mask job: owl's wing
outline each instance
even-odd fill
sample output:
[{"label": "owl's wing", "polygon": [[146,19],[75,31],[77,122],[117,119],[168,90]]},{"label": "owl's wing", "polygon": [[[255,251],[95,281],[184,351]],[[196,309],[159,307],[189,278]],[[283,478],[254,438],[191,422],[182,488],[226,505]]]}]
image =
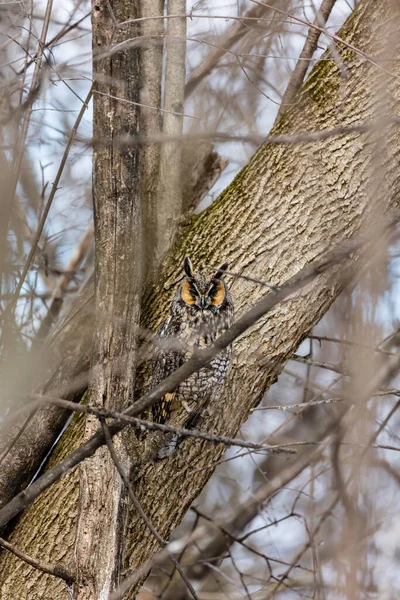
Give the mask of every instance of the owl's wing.
[{"label": "owl's wing", "polygon": [[[183,353],[173,349],[169,349],[166,343],[166,347],[156,349],[153,365],[152,388],[157,385],[182,365],[185,359]],[[176,391],[166,394],[152,406],[153,421],[159,423],[165,423],[168,419],[171,413],[176,396]],[[169,337],[171,340],[171,347],[175,337],[179,335],[179,323],[171,317],[161,325],[157,333],[158,337],[167,342]]]}]

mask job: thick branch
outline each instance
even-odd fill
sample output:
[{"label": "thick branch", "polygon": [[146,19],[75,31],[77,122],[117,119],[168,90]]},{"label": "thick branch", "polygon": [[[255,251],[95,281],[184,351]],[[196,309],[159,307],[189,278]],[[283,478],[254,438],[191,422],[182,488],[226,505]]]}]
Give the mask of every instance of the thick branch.
[{"label": "thick branch", "polygon": [[[194,263],[200,267],[228,261],[233,272],[278,285],[328,250],[358,234],[370,216],[370,181],[368,170],[372,154],[370,137],[347,132],[358,124],[372,122],[374,115],[374,98],[376,90],[376,66],[364,56],[374,54],[390,3],[365,0],[357,8],[341,34],[348,43],[342,55],[349,77],[343,81],[335,62],[324,61],[316,65],[304,87],[298,104],[290,109],[273,133],[281,135],[289,143],[285,146],[267,144],[260,148],[243,171],[238,175],[224,194],[182,231],[176,247],[167,257],[155,291],[144,303],[143,326],[154,330],[165,316],[181,274],[183,256],[190,252]],[[354,275],[355,257],[351,257],[346,268],[336,268],[318,277],[293,297],[289,297],[236,341],[233,363],[225,388],[217,403],[211,403],[203,417],[205,424],[211,424],[215,434],[234,435],[300,343]],[[179,450],[166,462],[144,468],[135,490],[144,509],[165,539],[205,484],[213,470],[201,468],[217,462],[222,450],[200,440],[185,440]],[[54,339],[54,354],[63,357],[46,387],[48,392],[68,382],[88,367],[82,326],[90,327],[90,310],[83,316],[83,308],[90,307],[90,289],[80,307]],[[386,186],[380,213],[386,214],[399,207],[398,138],[395,131],[388,128],[382,172]],[[126,537],[125,565],[132,569],[143,566],[158,546],[139,518],[131,513],[131,534]],[[231,287],[238,315],[257,302],[265,291],[263,287],[251,281],[235,279]],[[21,530],[41,521],[44,516],[34,505],[20,522]],[[400,98],[398,86],[392,81],[388,98],[395,110]],[[63,480],[62,491],[76,490],[76,477],[73,473]],[[302,144],[293,143],[298,131],[318,132]],[[335,139],[324,134],[338,126],[343,128]],[[74,510],[69,507],[60,513],[60,522]],[[398,78],[399,65],[394,61],[391,66]],[[65,439],[70,439],[76,429],[71,428]],[[355,53],[349,46],[361,48],[362,52]],[[0,564],[4,573],[5,563],[0,555]],[[263,362],[266,355],[270,362],[266,368]]]},{"label": "thick branch", "polygon": [[[122,410],[130,403],[135,377],[142,274],[142,215],[139,170],[139,150],[134,148],[126,152],[119,152],[112,142],[109,147],[97,148],[93,154],[93,193],[95,248],[95,320],[92,350],[92,365],[96,366],[89,387],[89,403],[98,409]],[[74,589],[74,600],[85,600],[109,595],[119,578],[119,552],[124,534],[121,524],[124,518],[123,490],[113,463],[108,454],[99,453],[80,467],[80,500],[75,552],[77,583]],[[134,49],[116,53],[108,58],[98,59],[94,64],[93,130],[96,137],[110,139],[124,134],[135,135],[139,128],[139,110],[137,104],[140,86],[139,69],[139,51]],[[128,0],[101,2],[95,0],[92,13],[93,51],[99,52],[113,41],[124,41],[126,36],[132,37],[136,32],[133,25],[120,30],[115,23],[123,21],[132,16],[132,3]],[[89,415],[85,422],[84,439],[90,440],[97,428],[97,418]],[[120,97],[133,103],[128,109],[114,97]],[[129,457],[126,451],[124,461],[129,469]]]},{"label": "thick branch", "polygon": [[[161,547],[167,546],[167,541],[163,539],[144,511],[135,493],[128,476],[125,472],[121,463],[117,456],[114,446],[112,438],[105,420],[102,420],[101,423],[105,439],[110,455],[123,482],[127,490],[133,505],[144,522]],[[171,555],[171,560],[179,573],[186,587],[190,592],[194,600],[199,600],[192,585],[174,555]]]},{"label": "thick branch", "polygon": [[[331,437],[344,422],[350,406],[348,405],[340,411],[339,415],[330,422],[318,437],[319,447],[313,450],[307,450],[279,474],[262,486],[244,503],[238,506],[233,514],[212,523],[211,528],[207,524],[199,526],[188,536],[173,542],[151,560],[151,564],[146,565],[147,569],[164,560],[172,552],[179,553],[193,545],[197,548],[186,558],[190,566],[186,569],[186,573],[189,577],[193,576],[192,570],[198,570],[197,561],[221,555],[229,543],[230,536],[236,538],[243,529],[258,515],[264,504],[296,477],[307,467],[320,458],[328,445],[332,441]],[[367,382],[363,391],[363,396],[366,400],[381,386],[390,381],[398,372],[400,368],[400,352],[389,358],[381,368]],[[122,583],[118,590],[111,596],[111,600],[119,600],[127,590],[136,585],[142,577],[142,573],[134,573]],[[385,420],[385,425],[398,407],[398,402]],[[202,543],[202,547],[197,546],[196,542]],[[207,563],[202,567],[207,569]],[[176,591],[176,598],[180,595]],[[297,557],[294,564],[298,562]]]},{"label": "thick branch", "polygon": [[[212,359],[276,306],[288,297],[307,285],[323,273],[353,254],[363,244],[359,240],[343,245],[305,268],[281,286],[278,292],[268,294],[218,338],[212,346],[200,351],[177,370],[126,410],[127,416],[134,416],[140,414],[155,403],[160,398],[167,393],[173,391],[181,383],[191,375],[207,365]],[[0,510],[0,528],[4,527],[8,522],[31,503],[40,494],[82,461],[92,456],[96,450],[105,444],[104,432],[100,426],[92,437],[79,448],[40,477],[26,490],[18,495]],[[109,425],[109,432],[112,437],[116,435],[126,427],[127,423],[122,422]]]},{"label": "thick branch", "polygon": [[[141,21],[139,33],[145,38],[149,38],[149,42],[142,47],[140,53],[140,99],[142,104],[153,107],[161,107],[162,68],[163,52],[163,46],[153,41],[154,35],[158,38],[163,34],[164,26],[162,17],[164,10],[164,0],[140,0],[139,5],[140,14],[145,20]],[[156,267],[157,249],[157,237],[158,191],[160,148],[159,144],[150,144],[141,150],[140,159],[140,173],[143,215],[143,266],[145,278],[153,273]],[[143,136],[152,136],[161,134],[162,119],[160,111],[142,108],[140,116],[140,131]]]}]

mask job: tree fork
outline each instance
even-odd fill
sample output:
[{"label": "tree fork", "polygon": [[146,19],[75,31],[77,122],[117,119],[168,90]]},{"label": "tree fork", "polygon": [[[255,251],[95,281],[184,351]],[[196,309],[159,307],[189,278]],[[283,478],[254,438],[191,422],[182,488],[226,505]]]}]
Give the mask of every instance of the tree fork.
[{"label": "tree fork", "polygon": [[[370,184],[367,167],[371,159],[372,143],[368,135],[355,133],[304,144],[262,146],[217,201],[182,230],[174,248],[167,257],[159,284],[148,299],[144,309],[143,325],[154,330],[165,314],[175,289],[173,284],[180,277],[182,257],[188,253],[199,266],[229,261],[231,270],[278,285],[327,250],[358,233],[369,218],[368,189]],[[288,299],[235,342],[235,356],[227,385],[221,398],[209,406],[203,422],[216,434],[234,435],[303,339],[343,289],[346,282],[337,266],[329,275],[322,275],[296,296]],[[348,126],[372,120],[374,113],[373,98],[378,67],[348,47],[340,49],[349,77],[344,81],[335,62],[324,60],[317,64],[302,89],[298,104],[286,112],[273,133],[286,134],[330,129],[340,124]],[[168,461],[144,469],[135,491],[144,510],[162,536],[166,539],[207,482],[221,450],[199,440],[187,440]],[[32,531],[46,531],[46,549],[72,557],[71,536],[60,536],[68,523],[69,533],[76,523],[76,498],[77,472],[73,471],[50,491],[39,497],[18,522],[9,542],[38,557],[36,545],[44,542],[42,536],[32,537]],[[343,38],[369,55],[374,54],[391,1],[364,0],[357,7],[340,33]],[[54,340],[54,348],[73,347],[52,377],[52,388],[65,385],[71,374],[87,367],[87,359],[76,355],[76,345],[83,347],[80,328],[85,321],[82,308]],[[125,569],[133,570],[144,564],[157,548],[157,544],[133,511],[129,523],[124,560]],[[384,169],[385,194],[381,209],[387,213],[398,207],[400,187],[398,161],[399,134],[395,125],[388,133]],[[4,600],[24,596],[27,566],[20,566],[22,577],[15,577],[16,561],[3,553],[0,557]],[[231,287],[238,313],[258,300],[265,290],[253,282],[235,279]],[[389,65],[395,76],[389,85],[391,108],[394,113],[400,102],[398,85],[399,65],[395,63]],[[65,585],[58,581],[56,588],[40,574],[40,589],[63,600],[68,598]],[[47,514],[55,497],[65,499],[56,518],[49,524]],[[70,427],[58,451],[79,438],[79,430]],[[40,592],[30,589],[30,600],[40,600]],[[399,26],[397,12],[391,20]],[[91,296],[88,289],[86,307]]]}]

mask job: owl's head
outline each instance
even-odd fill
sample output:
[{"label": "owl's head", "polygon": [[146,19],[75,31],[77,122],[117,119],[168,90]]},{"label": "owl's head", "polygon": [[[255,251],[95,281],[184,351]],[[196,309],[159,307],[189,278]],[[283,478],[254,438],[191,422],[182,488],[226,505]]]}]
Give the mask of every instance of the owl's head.
[{"label": "owl's head", "polygon": [[227,286],[223,276],[228,267],[228,263],[223,263],[216,272],[212,273],[200,272],[195,273],[189,256],[184,258],[184,269],[186,276],[181,284],[178,292],[180,302],[184,304],[186,309],[190,307],[190,312],[216,313],[231,305],[231,297]]}]

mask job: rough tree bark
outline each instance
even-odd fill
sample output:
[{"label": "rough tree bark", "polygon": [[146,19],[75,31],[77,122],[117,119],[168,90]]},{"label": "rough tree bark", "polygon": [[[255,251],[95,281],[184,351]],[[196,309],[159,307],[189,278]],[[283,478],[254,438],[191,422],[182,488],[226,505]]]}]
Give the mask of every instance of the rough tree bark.
[{"label": "rough tree bark", "polygon": [[[136,35],[136,28],[132,25],[121,28],[115,24],[136,18],[135,7],[130,0],[120,0],[108,3],[95,0],[92,9],[92,37],[94,66],[93,129],[96,138],[110,142],[96,146],[93,153],[93,191],[95,247],[95,321],[91,357],[93,376],[89,387],[88,402],[96,407],[123,411],[129,404],[134,386],[138,328],[139,324],[142,272],[142,204],[139,173],[139,147],[118,151],[113,141],[124,135],[136,135],[139,130],[139,49],[134,49],[102,57],[106,49]],[[80,466],[80,485],[79,508],[75,545],[75,570],[77,577],[73,596],[75,600],[107,599],[118,581],[120,550],[123,538],[124,492],[118,473],[108,452],[104,449]],[[90,439],[99,424],[97,418],[87,418],[83,439]],[[119,437],[116,442],[124,468],[129,471],[129,454],[125,451],[123,439]],[[127,112],[126,104],[114,98],[121,98],[133,103]]]},{"label": "rough tree bark", "polygon": [[[348,134],[312,143],[262,146],[228,188],[213,205],[181,230],[180,236],[165,262],[159,284],[147,298],[143,313],[143,325],[154,329],[166,313],[185,254],[190,254],[196,265],[216,265],[226,259],[234,272],[279,284],[325,250],[361,231],[369,216],[369,167],[373,151],[373,142],[367,134]],[[330,306],[349,279],[352,271],[336,268],[278,307],[248,331],[235,345],[235,355],[228,383],[222,396],[208,408],[202,422],[204,429],[231,435],[235,433],[276,377],[299,343]],[[349,43],[363,51],[364,56],[343,45],[341,55],[350,76],[343,81],[335,61],[325,61],[316,65],[303,88],[298,104],[286,113],[272,133],[291,133],[329,129],[338,125],[355,125],[369,121],[374,114],[373,100],[379,67],[373,64],[366,55],[373,55],[388,13],[400,25],[400,18],[391,1],[363,0],[339,34]],[[136,487],[143,509],[166,538],[204,486],[213,471],[198,469],[214,462],[224,450],[197,440],[187,440],[167,462],[145,466]],[[73,471],[36,501],[17,522],[9,539],[27,553],[71,565],[77,512],[77,472]],[[2,552],[0,562],[2,598],[69,598],[64,582],[38,573],[11,555]],[[397,128],[388,131],[385,160],[385,193],[381,211],[387,213],[399,206],[399,158],[400,136]],[[139,518],[132,512],[127,536],[124,564],[126,570],[134,569],[153,553],[157,545]],[[241,312],[265,293],[265,287],[236,278],[231,285],[237,311]],[[80,341],[79,317],[70,320],[61,344]],[[391,114],[398,114],[400,92],[394,77],[387,88]],[[69,428],[54,460],[81,437],[77,426]],[[399,77],[400,67],[396,62],[384,66]],[[57,375],[60,381],[65,381],[66,373],[61,365]],[[87,358],[79,356],[81,368],[87,366]],[[69,368],[78,362],[69,357]]]},{"label": "rough tree bark", "polygon": [[[87,368],[91,342],[93,281],[90,279],[82,293],[80,303],[41,349],[35,348],[32,371],[35,375],[36,389],[47,393],[51,390],[79,401],[87,383],[87,377],[78,377]],[[11,497],[27,485],[58,437],[68,417],[68,413],[58,407],[47,407],[33,411],[28,419],[25,415],[10,426],[2,426],[0,430],[0,486],[0,506],[4,505]],[[141,17],[152,17],[147,21],[141,21],[139,33],[146,39],[141,48],[140,73],[140,102],[148,107],[161,106],[162,47],[153,41],[162,35],[163,29],[162,21],[151,18],[163,13],[163,0],[142,0],[138,5]],[[203,142],[196,146],[190,145],[190,149],[183,154],[182,185],[184,192],[183,214],[187,214],[193,211],[211,187],[228,162],[214,151],[212,142]],[[143,271],[147,275],[153,272],[157,253],[156,237],[157,229],[154,225],[158,208],[158,178],[159,146],[155,144],[141,148],[140,159],[144,249]],[[154,135],[160,132],[161,121],[159,111],[142,108],[140,116],[140,130],[143,135]],[[79,340],[68,334],[74,330],[78,321],[82,335]],[[75,361],[76,356],[84,357],[82,361]],[[74,394],[69,382],[74,381]],[[13,444],[12,451],[7,453],[9,445]]]}]

